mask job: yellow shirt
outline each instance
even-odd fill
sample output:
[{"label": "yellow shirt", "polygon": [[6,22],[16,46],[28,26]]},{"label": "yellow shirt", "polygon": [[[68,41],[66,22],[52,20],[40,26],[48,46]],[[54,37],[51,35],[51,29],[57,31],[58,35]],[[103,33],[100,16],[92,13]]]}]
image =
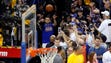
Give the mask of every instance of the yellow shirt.
[{"label": "yellow shirt", "polygon": [[12,6],[13,9],[16,4],[16,0],[12,0],[11,2]]},{"label": "yellow shirt", "polygon": [[0,46],[3,46],[3,37],[0,33]]},{"label": "yellow shirt", "polygon": [[72,53],[68,58],[68,63],[84,63],[84,58],[82,54],[78,55],[77,55],[74,53]]}]

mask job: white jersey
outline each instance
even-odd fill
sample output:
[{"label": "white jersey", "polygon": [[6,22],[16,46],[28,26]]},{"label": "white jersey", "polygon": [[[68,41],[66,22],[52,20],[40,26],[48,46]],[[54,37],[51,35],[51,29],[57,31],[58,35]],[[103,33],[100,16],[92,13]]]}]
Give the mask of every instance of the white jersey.
[{"label": "white jersey", "polygon": [[98,29],[98,31],[105,35],[107,38],[106,42],[111,42],[111,20],[109,19],[105,19],[101,24]]}]

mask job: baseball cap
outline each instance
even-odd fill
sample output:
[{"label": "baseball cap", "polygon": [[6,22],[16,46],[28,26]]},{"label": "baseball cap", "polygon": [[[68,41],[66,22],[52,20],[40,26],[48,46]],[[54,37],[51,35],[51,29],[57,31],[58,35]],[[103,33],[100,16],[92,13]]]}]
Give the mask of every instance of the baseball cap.
[{"label": "baseball cap", "polygon": [[106,16],[109,16],[109,11],[104,11],[100,13],[104,15]]}]

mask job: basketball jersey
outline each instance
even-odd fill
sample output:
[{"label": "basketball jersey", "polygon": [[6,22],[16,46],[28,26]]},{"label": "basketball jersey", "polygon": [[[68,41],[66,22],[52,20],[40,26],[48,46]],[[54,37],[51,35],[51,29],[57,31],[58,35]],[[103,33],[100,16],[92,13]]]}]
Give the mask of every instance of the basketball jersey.
[{"label": "basketball jersey", "polygon": [[42,43],[49,43],[50,41],[50,37],[53,33],[53,24],[51,22],[47,24],[46,23],[43,25],[42,34]]}]

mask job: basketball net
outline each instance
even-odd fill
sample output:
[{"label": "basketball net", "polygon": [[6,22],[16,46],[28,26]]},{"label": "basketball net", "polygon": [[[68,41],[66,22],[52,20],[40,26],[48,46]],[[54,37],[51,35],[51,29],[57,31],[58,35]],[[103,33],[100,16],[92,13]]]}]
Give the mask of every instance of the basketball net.
[{"label": "basketball net", "polygon": [[53,61],[57,53],[57,49],[53,48],[40,48],[35,50],[31,48],[30,47],[30,52],[29,52],[31,57],[35,57],[37,55],[40,57],[41,61],[41,63],[53,63]]}]

